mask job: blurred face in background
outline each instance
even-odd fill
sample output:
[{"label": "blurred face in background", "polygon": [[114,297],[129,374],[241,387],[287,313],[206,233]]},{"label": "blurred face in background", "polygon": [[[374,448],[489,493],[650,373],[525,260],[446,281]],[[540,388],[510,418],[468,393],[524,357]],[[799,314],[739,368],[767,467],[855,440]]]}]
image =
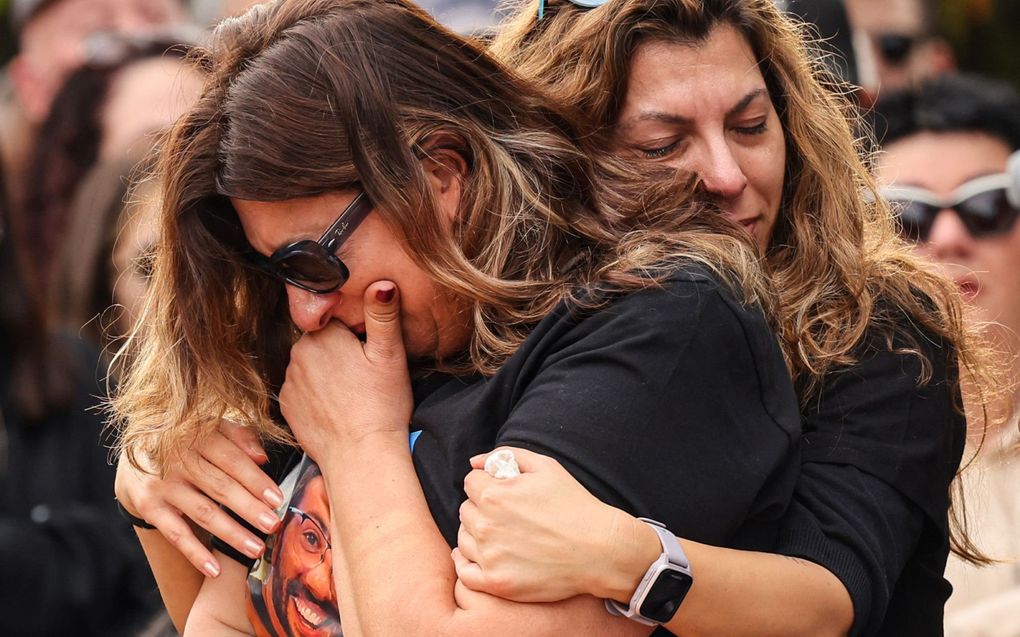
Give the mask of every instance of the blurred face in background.
[{"label": "blurred face in background", "polygon": [[[955,211],[947,209],[937,213],[927,241],[919,244],[918,249],[923,255],[940,264],[957,283],[964,297],[973,303],[977,320],[999,322],[1006,328],[1002,332],[1014,353],[1020,343],[1020,255],[1020,223],[1016,223],[1006,232],[989,236],[975,237],[970,234]],[[900,139],[885,146],[878,172],[881,183],[924,188],[939,198],[950,198],[956,189],[974,178],[1004,172],[1011,150],[1003,140],[980,132],[925,133]]]},{"label": "blurred face in background", "polygon": [[927,77],[950,70],[955,66],[953,55],[947,44],[939,38],[935,37],[926,21],[922,0],[846,0],[847,13],[854,31],[855,51],[858,58],[860,81],[864,89],[872,96],[877,95],[879,88],[883,90],[905,88]]},{"label": "blurred face in background", "polygon": [[101,116],[102,136],[99,152],[99,161],[116,159],[151,145],[156,134],[170,126],[197,99],[202,87],[202,79],[179,59],[154,57],[134,62],[118,72],[111,83]]},{"label": "blurred face in background", "polygon": [[[140,60],[119,71],[112,82],[101,114],[102,134],[98,161],[118,161],[125,157],[140,157],[153,143],[157,135],[171,125],[195,100],[201,91],[201,78],[180,60],[159,57]],[[148,287],[153,249],[158,238],[158,190],[155,183],[149,181],[133,193],[122,215],[112,255],[112,281],[113,301],[124,310],[118,314],[117,334],[127,334],[140,311],[143,296]]]},{"label": "blurred face in background", "polygon": [[155,184],[150,182],[133,194],[131,203],[127,205],[121,216],[121,223],[111,256],[112,276],[110,287],[113,293],[113,303],[122,310],[114,314],[117,321],[114,333],[118,335],[127,335],[141,311],[144,295],[148,288],[155,246],[158,239],[158,219],[159,209]]},{"label": "blurred face in background", "polygon": [[181,23],[185,17],[181,2],[177,0],[58,0],[43,7],[29,20],[20,33],[19,53],[10,65],[10,75],[15,92],[23,111],[30,122],[37,124],[46,118],[51,101],[67,75],[85,61],[85,42],[90,35],[99,32],[126,33],[146,33],[160,27]]}]

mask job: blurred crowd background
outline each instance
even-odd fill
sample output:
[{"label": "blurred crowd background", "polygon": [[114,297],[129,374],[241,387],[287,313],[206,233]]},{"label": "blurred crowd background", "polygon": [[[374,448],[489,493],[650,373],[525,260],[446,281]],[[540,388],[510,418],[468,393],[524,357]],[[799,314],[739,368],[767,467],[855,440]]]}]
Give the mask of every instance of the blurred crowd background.
[{"label": "blurred crowd background", "polygon": [[[95,398],[105,393],[110,355],[139,313],[156,232],[157,189],[145,178],[148,154],[157,136],[199,95],[200,80],[183,59],[214,23],[255,3],[241,0],[0,0],[0,402],[0,635],[173,635],[129,525],[116,513],[107,433]],[[860,88],[852,95],[870,115],[886,153],[876,166],[888,196],[902,204],[904,234],[951,273],[975,308],[973,320],[995,322],[1003,350],[1020,351],[1020,227],[1015,225],[1020,189],[1020,0],[778,0],[784,9],[815,26],[834,72]],[[1002,562],[979,573],[951,563],[950,570],[958,592],[950,602],[947,630],[950,635],[1020,635],[1020,498],[1015,395],[1006,427],[990,433],[969,484],[979,542]],[[488,0],[423,0],[423,5],[452,29],[481,37],[498,21],[499,8]]]}]

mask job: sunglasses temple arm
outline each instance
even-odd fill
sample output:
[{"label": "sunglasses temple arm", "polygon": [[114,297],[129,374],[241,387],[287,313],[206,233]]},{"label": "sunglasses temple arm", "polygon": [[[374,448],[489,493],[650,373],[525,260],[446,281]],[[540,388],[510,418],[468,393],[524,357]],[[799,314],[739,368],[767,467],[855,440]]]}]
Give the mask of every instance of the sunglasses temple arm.
[{"label": "sunglasses temple arm", "polygon": [[355,199],[346,210],[323,234],[319,241],[328,251],[332,252],[334,248],[348,233],[353,232],[373,209],[373,205],[366,194],[362,192]]}]

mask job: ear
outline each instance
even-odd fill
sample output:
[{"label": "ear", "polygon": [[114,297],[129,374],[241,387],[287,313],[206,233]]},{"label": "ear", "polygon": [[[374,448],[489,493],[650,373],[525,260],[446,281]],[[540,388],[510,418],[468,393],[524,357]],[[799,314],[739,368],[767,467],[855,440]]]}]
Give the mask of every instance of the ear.
[{"label": "ear", "polygon": [[456,218],[459,207],[463,185],[469,171],[469,153],[466,141],[458,135],[445,132],[438,132],[429,135],[418,144],[419,152],[423,169],[432,188],[438,204],[451,220]]},{"label": "ear", "polygon": [[22,54],[11,60],[8,67],[11,86],[22,111],[27,119],[34,124],[41,124],[47,116],[52,97],[43,80],[35,71],[30,62]]}]

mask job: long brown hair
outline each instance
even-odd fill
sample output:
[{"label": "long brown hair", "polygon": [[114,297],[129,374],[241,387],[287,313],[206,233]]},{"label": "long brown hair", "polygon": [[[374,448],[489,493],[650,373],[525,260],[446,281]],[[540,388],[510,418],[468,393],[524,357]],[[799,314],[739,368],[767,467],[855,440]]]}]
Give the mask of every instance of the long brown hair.
[{"label": "long brown hair", "polygon": [[[752,48],[783,126],[787,144],[784,192],[779,217],[764,259],[778,297],[779,336],[790,356],[792,371],[802,403],[807,404],[816,394],[826,374],[852,364],[867,334],[882,334],[891,348],[894,335],[916,345],[913,328],[903,328],[904,322],[915,323],[950,347],[962,369],[976,414],[987,420],[986,407],[997,393],[993,365],[976,329],[963,322],[962,303],[954,285],[913,255],[899,236],[887,204],[876,193],[876,185],[853,133],[858,118],[840,85],[821,62],[804,27],[784,17],[772,0],[611,0],[589,11],[566,0],[546,0],[543,19],[538,20],[533,0],[520,1],[494,38],[489,49],[505,63],[563,103],[572,105],[582,135],[607,148],[627,90],[631,57],[642,43],[660,41],[697,45],[706,41],[715,27],[725,24],[738,29]],[[966,537],[961,499],[954,503],[953,551],[976,562],[985,560]],[[910,350],[921,358],[927,376],[930,364],[915,346]]]},{"label": "long brown hair", "polygon": [[[113,406],[128,453],[148,452],[161,464],[190,437],[209,430],[223,414],[239,418],[273,438],[287,440],[287,432],[269,419],[272,392],[280,385],[292,336],[283,286],[256,274],[211,234],[203,218],[217,217],[232,223],[229,197],[263,201],[286,200],[356,187],[367,192],[384,222],[402,239],[410,257],[448,294],[471,310],[474,330],[462,359],[436,362],[451,370],[492,373],[517,349],[534,325],[564,299],[583,304],[592,290],[627,290],[655,285],[680,258],[716,271],[748,299],[768,306],[770,297],[746,234],[717,215],[706,215],[689,202],[690,187],[657,173],[637,175],[611,158],[593,160],[590,150],[577,145],[571,124],[541,94],[506,71],[479,46],[443,29],[421,10],[406,0],[290,0],[257,7],[219,27],[209,48],[195,54],[207,77],[203,96],[164,141],[155,176],[162,181],[161,231],[147,304],[121,358],[126,367]],[[468,165],[454,233],[444,230],[419,158],[438,142],[462,154]]]}]

